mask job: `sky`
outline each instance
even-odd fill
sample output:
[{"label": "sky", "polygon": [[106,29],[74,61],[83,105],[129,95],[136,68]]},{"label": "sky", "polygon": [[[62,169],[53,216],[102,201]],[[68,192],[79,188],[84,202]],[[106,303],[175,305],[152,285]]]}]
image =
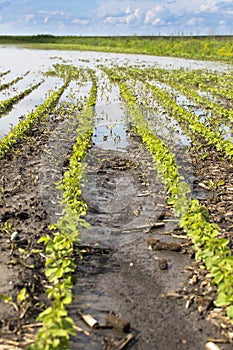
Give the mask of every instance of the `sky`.
[{"label": "sky", "polygon": [[65,35],[233,35],[233,0],[227,0],[115,0],[0,0],[0,35],[31,35],[42,34]]}]

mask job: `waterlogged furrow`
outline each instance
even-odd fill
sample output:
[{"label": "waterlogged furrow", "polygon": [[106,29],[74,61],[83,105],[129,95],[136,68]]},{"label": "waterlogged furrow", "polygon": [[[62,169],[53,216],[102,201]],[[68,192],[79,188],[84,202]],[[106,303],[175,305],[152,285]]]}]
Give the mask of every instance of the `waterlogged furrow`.
[{"label": "waterlogged furrow", "polygon": [[129,70],[125,68],[121,68],[121,72],[124,72],[127,76],[127,72],[135,78],[140,78],[141,80],[145,80],[145,78],[149,80],[155,80],[166,83],[170,83],[175,85],[182,85],[186,88],[197,91],[198,93],[202,92],[206,93],[211,93],[212,97],[208,94],[208,99],[216,100],[215,98],[221,102],[225,101],[229,96],[227,95],[232,94],[233,83],[232,82],[232,74],[228,73],[223,73],[218,72],[214,73],[210,71],[202,70],[195,70],[175,69],[176,70],[171,69],[157,68],[153,69],[149,68],[143,70],[138,68],[130,68]]},{"label": "waterlogged furrow", "polygon": [[67,80],[60,89],[52,94],[49,98],[32,113],[28,114],[25,120],[23,120],[16,125],[0,142],[0,158],[9,151],[11,147],[24,137],[26,134],[38,120],[46,118],[51,110],[55,107],[61,95],[69,83]]},{"label": "waterlogged furrow", "polygon": [[64,92],[62,96],[61,95],[60,103],[75,104],[79,103],[81,105],[85,104],[87,102],[90,92],[92,85],[93,84],[89,81],[84,81],[86,82],[72,80],[67,88]]},{"label": "waterlogged furrow", "polygon": [[161,89],[169,94],[177,104],[179,106],[185,109],[188,113],[190,112],[196,115],[200,123],[214,131],[219,132],[221,137],[225,140],[229,139],[228,140],[232,142],[232,138],[231,131],[228,125],[232,125],[232,120],[233,114],[231,110],[224,109],[217,104],[208,100],[207,101],[205,97],[201,97],[199,94],[185,88],[176,84],[166,85],[170,82],[165,83],[151,82],[151,84]]},{"label": "waterlogged furrow", "polygon": [[214,130],[200,122],[200,116],[187,110],[187,109],[179,105],[175,100],[172,89],[167,86],[166,92],[163,88],[154,85],[144,81],[153,79],[154,77],[152,72],[148,78],[142,70],[136,69],[129,69],[129,73],[127,76],[127,69],[121,69],[118,77],[114,71],[108,71],[112,78],[116,80],[124,81],[128,81],[128,75],[135,79],[135,74],[138,73],[137,80],[139,79],[143,81],[145,84],[146,89],[152,92],[154,97],[158,104],[166,110],[169,115],[177,121],[186,134],[190,137],[194,144],[197,144],[199,137],[203,138],[209,145],[213,145],[216,149],[218,151],[227,156],[232,160],[233,158],[233,145],[230,139],[225,139],[222,136],[222,131]]},{"label": "waterlogged furrow", "polygon": [[10,70],[6,70],[8,71],[2,72],[0,74],[0,78],[4,76],[5,75],[9,74],[10,72]]},{"label": "waterlogged furrow", "polygon": [[138,105],[143,113],[145,118],[152,128],[160,138],[164,139],[163,140],[169,148],[173,148],[177,145],[183,145],[187,146],[190,145],[190,138],[186,136],[182,129],[177,121],[170,117],[169,113],[156,101],[153,98],[153,94],[145,88],[145,85],[141,82],[137,82],[136,84],[134,80],[126,83],[129,88],[131,93],[137,100]]},{"label": "waterlogged furrow", "polygon": [[18,102],[26,96],[30,94],[33,90],[37,89],[42,83],[43,82],[40,82],[36,84],[20,93],[15,96],[8,99],[0,102],[0,117],[10,109],[12,108],[14,104]]},{"label": "waterlogged furrow", "polygon": [[73,283],[72,276],[76,268],[75,261],[75,246],[79,241],[79,228],[86,224],[83,218],[87,211],[87,206],[81,197],[81,184],[85,171],[86,166],[84,161],[87,151],[90,146],[93,129],[93,108],[95,104],[97,88],[95,79],[92,73],[92,81],[93,83],[88,100],[83,110],[79,116],[79,125],[77,131],[78,136],[75,144],[73,148],[73,152],[70,158],[68,171],[64,174],[64,178],[61,187],[63,191],[64,214],[55,225],[51,226],[54,231],[53,237],[48,236],[40,238],[39,242],[44,242],[45,248],[45,253],[47,258],[45,274],[50,284],[47,288],[47,295],[52,301],[52,305],[39,315],[38,320],[42,320],[42,326],[38,333],[37,340],[30,348],[32,350],[48,350],[55,349],[59,350],[68,349],[68,343],[70,335],[74,334],[74,322],[68,315],[67,307],[72,301],[72,289]]},{"label": "waterlogged furrow", "polygon": [[126,102],[127,108],[138,133],[142,138],[153,157],[156,167],[166,186],[169,196],[168,203],[173,205],[175,214],[180,217],[179,226],[183,228],[192,241],[196,252],[196,259],[204,262],[210,274],[218,288],[218,296],[215,302],[216,306],[225,306],[226,308],[228,317],[233,321],[233,282],[232,278],[233,260],[228,239],[221,237],[220,232],[220,228],[215,224],[209,222],[208,213],[205,207],[200,205],[199,200],[191,200],[188,198],[189,188],[179,173],[174,156],[166,147],[162,141],[151,131],[146,122],[144,117],[137,104],[134,98],[124,82],[119,83],[121,94]]},{"label": "waterlogged furrow", "polygon": [[[168,80],[163,79],[166,83],[173,87],[178,92],[177,96],[181,93],[188,98],[190,102],[195,102],[195,104],[201,107],[209,116],[208,120],[212,125],[214,127],[219,126],[219,125],[228,121],[232,124],[233,120],[233,112],[231,108],[225,108],[218,103],[214,101],[209,98],[206,98],[206,96],[200,95],[200,92],[194,90],[189,89],[185,81],[180,84],[176,82],[176,76],[171,75]],[[195,109],[194,112],[195,114]]]},{"label": "waterlogged furrow", "polygon": [[219,100],[220,104],[227,100],[232,103],[233,101],[233,95],[232,90],[233,86],[232,79],[232,74],[227,73],[213,73],[210,71],[197,70],[191,71],[182,69],[176,70],[170,72],[166,75],[169,80],[174,79],[178,84],[182,84],[187,87],[202,92],[206,93],[211,94],[210,98]]},{"label": "waterlogged furrow", "polygon": [[21,76],[19,77],[18,77],[14,79],[7,83],[1,84],[0,87],[0,91],[7,89],[18,82],[19,81],[23,79],[23,77]]},{"label": "waterlogged furrow", "polygon": [[21,93],[23,91],[27,88],[35,84],[39,81],[43,81],[44,79],[43,75],[39,73],[31,72],[27,72],[19,76],[15,76],[13,73],[10,80],[6,82],[4,82],[4,86],[6,83],[7,87],[3,90],[0,90],[0,100],[3,100],[11,97],[15,94],[17,93]]},{"label": "waterlogged furrow", "polygon": [[62,79],[58,78],[54,78],[48,77],[43,82],[38,88],[33,90],[30,94],[26,96],[14,105],[12,109],[2,116],[0,120],[0,139],[6,135],[11,131],[12,127],[16,126],[21,120],[26,118],[29,113],[33,113],[39,105],[43,104],[53,92],[59,89],[64,83]]},{"label": "waterlogged furrow", "polygon": [[119,88],[117,84],[112,84],[108,77],[106,73],[97,69],[96,74],[98,81],[98,88],[96,105],[95,110],[96,114],[95,133],[93,139],[94,143],[99,146],[103,149],[115,149],[119,150],[124,151],[128,143],[127,138],[127,134],[125,122],[125,112],[120,99],[119,92]]},{"label": "waterlogged furrow", "polygon": [[193,113],[189,112],[184,108],[180,106],[175,102],[173,98],[166,93],[160,89],[152,85],[147,83],[146,85],[148,89],[152,91],[156,100],[168,111],[171,116],[179,122],[182,127],[183,124],[185,131],[190,137],[195,144],[197,137],[201,137],[210,145],[215,146],[216,150],[220,152],[224,155],[228,157],[232,162],[233,158],[233,143],[229,140],[225,140],[221,135],[220,131],[213,130],[205,125],[199,121],[199,117]]},{"label": "waterlogged furrow", "polygon": [[[192,109],[193,107],[193,111],[196,115],[205,114],[205,120],[216,130],[221,128],[221,124],[228,124],[232,126],[233,116],[231,108],[226,108],[226,96],[223,87],[215,90],[221,95],[221,101],[208,93],[209,89],[203,89],[203,85],[198,82],[198,78],[195,79],[196,75],[195,71],[187,72],[183,70],[171,70],[159,68],[153,69],[147,69],[143,70],[138,68],[121,68],[120,72],[123,78],[127,79],[128,75],[135,79],[139,79],[142,81],[150,81],[157,82],[157,84],[162,84],[165,90],[171,91],[171,87],[174,89],[173,94],[174,99],[177,99],[178,104],[182,104],[182,98],[181,94],[183,94],[183,98],[188,98],[187,103],[187,108]],[[214,75],[215,79],[213,78],[213,74],[206,72],[205,73],[206,80],[210,74],[210,79],[217,80],[219,76],[227,77],[225,75]],[[231,91],[231,84],[225,82],[224,88],[227,85],[229,91]],[[190,75],[188,81],[182,78],[188,74]],[[198,71],[201,77],[202,71]],[[193,75],[193,81],[190,79]],[[205,85],[206,88],[209,85]]]}]

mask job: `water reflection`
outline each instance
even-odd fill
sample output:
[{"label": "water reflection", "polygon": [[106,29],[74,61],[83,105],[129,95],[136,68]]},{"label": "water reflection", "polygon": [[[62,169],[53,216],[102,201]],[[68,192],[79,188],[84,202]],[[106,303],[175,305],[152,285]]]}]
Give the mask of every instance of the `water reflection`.
[{"label": "water reflection", "polygon": [[[21,92],[25,87],[39,80],[43,77],[43,73],[52,68],[54,64],[58,63],[71,64],[80,68],[91,68],[95,70],[98,80],[98,85],[99,89],[97,103],[97,118],[101,113],[101,109],[105,113],[104,120],[97,121],[96,130],[97,135],[95,140],[99,145],[102,139],[102,147],[125,147],[127,137],[123,120],[124,116],[119,100],[119,92],[116,86],[109,84],[106,77],[101,72],[98,66],[104,65],[109,67],[114,66],[129,66],[150,67],[157,66],[170,69],[186,68],[191,69],[207,69],[217,71],[227,71],[232,70],[232,66],[223,63],[203,61],[199,61],[177,58],[161,57],[131,54],[110,53],[83,51],[34,50],[11,46],[4,46],[0,45],[0,54],[1,58],[0,67],[0,84],[8,82],[20,76],[24,75],[23,79],[19,81],[7,90],[3,91],[0,96],[2,100],[11,97],[13,93]],[[1,137],[9,131],[12,125],[16,125],[18,123],[20,116],[25,115],[33,110],[39,104],[43,102],[49,89],[54,90],[62,83],[51,77],[46,79],[45,83],[21,101],[15,105],[13,110],[7,116],[0,119],[0,133]],[[74,87],[74,95],[79,94]],[[102,128],[104,123],[109,125],[105,125],[105,130]],[[112,123],[116,125],[111,129]],[[1,73],[8,73],[2,76]],[[30,74],[26,75],[29,70]],[[111,116],[107,117],[110,112]],[[103,140],[104,135],[106,140]],[[101,105],[106,107],[99,107]]]},{"label": "water reflection", "polygon": [[4,137],[11,129],[14,126],[18,124],[20,118],[25,117],[29,113],[33,111],[39,105],[44,102],[50,93],[61,86],[63,82],[62,79],[48,77],[39,87],[33,91],[27,96],[17,103],[10,112],[6,115],[0,118],[0,138]]}]

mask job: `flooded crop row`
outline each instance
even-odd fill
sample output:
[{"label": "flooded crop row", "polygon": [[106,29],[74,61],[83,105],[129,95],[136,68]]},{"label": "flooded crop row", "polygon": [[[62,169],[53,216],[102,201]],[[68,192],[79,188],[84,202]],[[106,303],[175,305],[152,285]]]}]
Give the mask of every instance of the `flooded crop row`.
[{"label": "flooded crop row", "polygon": [[223,64],[171,58],[103,53],[30,50],[11,47],[0,47],[1,60],[0,71],[0,239],[2,250],[0,287],[1,291],[0,345],[9,350],[13,343],[19,349],[42,350],[46,345],[48,349],[122,349],[128,347],[137,350],[166,349],[202,349],[209,338],[222,340],[225,350],[231,349],[233,332],[232,229],[233,148],[232,141],[232,96],[228,88],[231,84],[232,67]]}]

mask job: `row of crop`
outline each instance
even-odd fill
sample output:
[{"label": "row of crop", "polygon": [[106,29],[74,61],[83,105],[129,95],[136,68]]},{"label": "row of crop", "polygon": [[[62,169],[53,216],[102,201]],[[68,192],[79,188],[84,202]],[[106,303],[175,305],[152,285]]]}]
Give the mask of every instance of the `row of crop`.
[{"label": "row of crop", "polygon": [[199,117],[195,114],[186,110],[186,109],[176,103],[173,98],[172,95],[153,85],[147,83],[146,85],[148,89],[152,91],[154,97],[158,102],[161,105],[168,111],[171,116],[179,122],[181,126],[185,124],[185,129],[195,144],[195,138],[201,136],[209,145],[214,146],[217,151],[221,152],[222,155],[227,156],[231,160],[233,160],[233,145],[231,140],[224,140],[222,136],[221,137],[221,132],[210,128],[199,121]]},{"label": "row of crop", "polygon": [[[231,124],[233,121],[233,112],[231,108],[227,108],[223,107],[219,101],[214,101],[213,96],[217,94],[225,101],[228,96],[229,99],[229,95],[226,95],[227,91],[216,89],[218,88],[209,87],[205,84],[201,89],[190,89],[189,80],[179,79],[178,71],[167,71],[159,69],[153,70],[153,74],[150,74],[150,79],[155,79],[169,85],[177,91],[175,92],[181,93],[189,99],[190,103],[195,102],[197,105],[202,107],[207,113],[211,113],[211,117],[209,118],[209,122],[214,126],[218,126],[220,123],[229,121]],[[208,91],[212,93],[212,99],[202,96],[197,92],[200,90],[205,92]],[[143,76],[147,76],[145,72]]]},{"label": "row of crop", "polygon": [[182,68],[174,70],[170,69],[160,68],[150,68],[142,69],[133,67],[127,68],[121,67],[120,71],[126,75],[129,73],[136,79],[145,79],[161,81],[165,83],[169,81],[173,81],[176,85],[183,85],[189,88],[206,93],[206,92],[211,93],[212,97],[216,97],[218,99],[232,103],[233,99],[233,83],[232,74],[223,72],[214,72],[202,70],[186,70]]},{"label": "row of crop", "polygon": [[132,96],[125,82],[118,82],[120,89],[121,95],[126,102],[129,113],[128,114],[132,119],[134,126],[153,157],[158,173],[162,178],[166,186],[169,196],[168,203],[173,205],[175,214],[180,217],[179,226],[183,228],[192,241],[196,252],[196,259],[204,262],[214,282],[218,288],[218,296],[215,302],[216,306],[222,306],[226,307],[228,317],[233,321],[233,278],[232,274],[233,264],[233,257],[230,249],[228,245],[229,243],[228,239],[221,237],[220,230],[216,224],[209,222],[208,212],[205,207],[200,205],[199,201],[188,199],[189,188],[179,173],[174,156],[166,147],[164,143],[152,132],[143,115],[136,101],[136,98]]},{"label": "row of crop", "polygon": [[45,119],[48,115],[51,110],[55,107],[60,97],[69,83],[67,80],[63,85],[63,86],[53,93],[44,103],[37,107],[35,111],[27,115],[26,119],[19,122],[6,136],[1,139],[0,144],[0,158],[9,151],[12,146],[25,137],[26,133],[32,128],[35,123],[41,119]]},{"label": "row of crop", "polygon": [[159,105],[163,107],[169,114],[173,118],[179,123],[181,127],[185,132],[192,140],[195,145],[197,143],[197,139],[201,137],[202,139],[206,141],[209,145],[214,146],[217,151],[221,152],[222,155],[227,156],[231,161],[233,158],[233,145],[231,140],[226,140],[222,137],[221,133],[218,129],[216,130],[215,124],[213,129],[200,122],[198,115],[187,110],[183,107],[178,104],[173,94],[172,89],[167,89],[164,91],[163,87],[158,87],[154,85],[146,82],[152,80],[153,76],[152,72],[148,78],[143,70],[137,68],[123,69],[118,69],[117,75],[114,70],[104,70],[111,75],[111,78],[115,81],[129,81],[135,84],[135,76],[137,77],[137,81],[140,80],[145,83],[145,87],[147,91],[151,91],[155,100],[157,101]]},{"label": "row of crop", "polygon": [[28,95],[39,86],[43,83],[41,82],[38,83],[34,85],[29,88],[28,88],[15,96],[3,101],[0,101],[0,116],[8,110],[12,108],[13,105],[22,99],[26,96]]},{"label": "row of crop", "polygon": [[[148,83],[145,83],[146,89],[152,91],[154,97],[157,101],[169,114],[172,117],[179,122],[181,126],[184,130],[186,134],[190,136],[190,137],[195,144],[197,136],[201,136],[209,145],[213,145],[216,149],[218,151],[230,158],[232,161],[233,157],[233,143],[229,140],[224,140],[222,136],[220,131],[216,130],[215,125],[213,129],[205,125],[199,120],[199,116],[187,110],[178,104],[175,100],[172,90],[168,90],[164,91],[164,89]],[[135,73],[132,74],[132,70],[129,70],[129,74],[127,76],[124,71],[122,76],[121,74],[119,79],[129,79],[129,77],[135,78]],[[142,71],[140,76],[138,75],[138,79],[142,79],[144,82],[147,76]],[[137,72],[139,71],[137,68]]]},{"label": "row of crop", "polygon": [[91,142],[91,138],[93,130],[93,107],[96,101],[97,91],[96,80],[91,72],[92,86],[88,100],[82,111],[78,116],[79,125],[77,129],[77,137],[69,163],[69,169],[65,172],[61,187],[63,191],[63,202],[65,206],[62,216],[55,225],[51,225],[50,229],[54,230],[52,238],[48,235],[40,239],[39,242],[43,242],[45,247],[46,262],[45,274],[48,280],[47,294],[48,298],[52,300],[52,305],[50,306],[39,315],[38,320],[42,321],[42,326],[38,333],[36,342],[29,349],[36,350],[68,349],[68,342],[71,334],[75,334],[73,326],[75,324],[68,314],[67,307],[72,301],[73,275],[76,269],[75,260],[75,256],[77,249],[75,246],[79,241],[79,228],[87,223],[83,218],[87,211],[87,206],[81,196],[81,183],[83,182],[86,164],[85,163],[85,157]]},{"label": "row of crop", "polygon": [[232,92],[233,87],[232,74],[223,72],[215,72],[200,70],[195,70],[189,71],[191,70],[178,69],[180,70],[168,71],[165,74],[165,76],[170,79],[172,75],[178,84],[183,84],[187,86],[205,93],[208,92],[214,97],[221,100],[227,101],[231,103],[233,102],[233,90]]},{"label": "row of crop", "polygon": [[[213,129],[200,122],[199,116],[187,110],[176,102],[172,90],[167,89],[165,92],[162,87],[158,87],[145,81],[147,77],[142,70],[136,69],[137,72],[141,71],[141,73],[137,75],[137,80],[142,79],[143,82],[145,82],[145,87],[147,91],[151,91],[155,99],[169,114],[173,118],[179,123],[181,127],[185,132],[192,140],[194,144],[197,142],[197,138],[202,137],[208,144],[213,146],[225,156],[232,160],[233,158],[233,145],[231,140],[224,140],[220,132],[214,127]],[[132,78],[131,80],[134,84],[135,72],[135,69],[121,70],[117,77],[112,70],[111,75],[114,80],[126,81]],[[149,80],[153,77],[150,76],[148,80]],[[128,71],[128,74],[125,73]]]},{"label": "row of crop", "polygon": [[10,74],[10,70],[6,70],[8,71],[2,72],[0,74],[0,78],[3,77],[3,76],[8,74],[9,72]]},{"label": "row of crop", "polygon": [[199,106],[201,106],[203,110],[207,113],[211,113],[211,118],[210,116],[209,121],[216,125],[225,122],[223,123],[231,122],[228,124],[233,124],[233,112],[231,108],[226,108],[222,106],[219,102],[212,100],[202,96],[197,92],[193,90],[191,90],[185,86],[185,84],[178,85],[175,81],[176,80],[169,80],[167,83],[174,88],[179,92],[183,94],[189,99],[190,103],[194,102]]},{"label": "row of crop", "polygon": [[59,77],[65,80],[77,80],[79,79],[81,70],[76,67],[72,65],[62,64],[54,64],[53,66],[53,70],[50,70],[45,73],[46,76],[52,76]]},{"label": "row of crop", "polygon": [[15,84],[19,81],[23,79],[23,77],[18,77],[9,82],[4,84],[0,85],[0,91],[5,90],[3,89],[8,89],[10,87],[14,84]]}]

